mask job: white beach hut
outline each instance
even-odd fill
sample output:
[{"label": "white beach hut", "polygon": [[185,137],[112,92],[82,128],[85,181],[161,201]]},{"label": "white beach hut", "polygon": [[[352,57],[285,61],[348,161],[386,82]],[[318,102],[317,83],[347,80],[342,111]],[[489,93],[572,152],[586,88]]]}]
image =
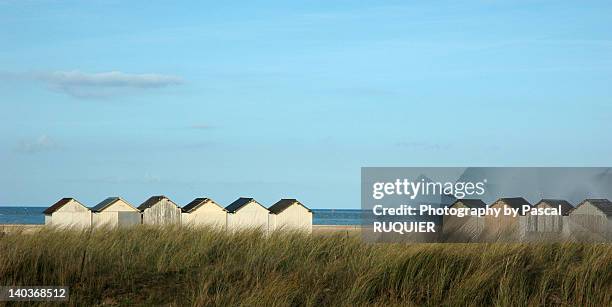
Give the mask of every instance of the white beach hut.
[{"label": "white beach hut", "polygon": [[238,199],[226,207],[228,214],[228,229],[234,230],[258,228],[264,231],[268,231],[269,210],[252,198],[245,198],[243,197]]},{"label": "white beach hut", "polygon": [[142,213],[142,223],[152,225],[179,224],[181,223],[181,210],[179,206],[168,198],[162,195],[163,196],[155,196],[151,197],[140,205],[138,208]]},{"label": "white beach hut", "polygon": [[81,228],[90,227],[92,222],[92,211],[74,198],[62,198],[44,211],[45,219],[45,225],[49,225],[61,227],[79,227]]},{"label": "white beach hut", "polygon": [[[484,217],[480,216],[466,216],[460,217],[452,215],[444,215],[443,220],[442,227],[445,240],[448,242],[470,242],[478,240],[484,228]],[[486,203],[479,199],[459,199],[449,206],[449,208],[471,208],[479,209],[486,208]]]},{"label": "white beach hut", "polygon": [[[486,234],[497,240],[500,239],[520,239],[525,233],[525,227],[521,220],[524,220],[523,215],[515,216],[501,214],[497,217],[489,215],[485,216],[485,230]],[[490,207],[499,209],[503,211],[507,208],[519,209],[519,214],[523,212],[521,210],[524,206],[533,207],[528,201],[521,197],[514,197],[512,198],[501,198],[494,202]]]},{"label": "white beach hut", "polygon": [[93,226],[108,226],[113,227],[122,226],[129,226],[141,224],[141,215],[140,211],[126,201],[119,197],[110,197],[99,203],[99,204],[92,208],[93,214],[92,222]]},{"label": "white beach hut", "polygon": [[225,230],[227,226],[227,210],[209,198],[197,198],[182,208],[182,224],[190,226],[209,226],[218,227]]},{"label": "white beach hut", "polygon": [[572,234],[580,238],[612,241],[612,202],[607,199],[586,199],[582,202],[577,207],[569,213],[570,223],[570,230]]},{"label": "white beach hut", "polygon": [[560,212],[561,216],[568,216],[571,211],[575,209],[574,208],[572,204],[565,200],[559,199],[543,199],[534,205],[534,207],[542,209],[560,208]]},{"label": "white beach hut", "polygon": [[541,199],[534,207],[541,209],[560,209],[559,215],[543,215],[539,216],[535,215],[529,217],[530,225],[526,228],[529,230],[536,229],[540,233],[561,233],[564,228],[564,220],[574,208],[568,201],[559,199]]},{"label": "white beach hut", "polygon": [[269,219],[269,230],[279,230],[283,229],[292,230],[302,230],[309,233],[312,232],[312,224],[313,214],[311,210],[295,199],[281,199],[267,210],[270,210]]},{"label": "white beach hut", "polygon": [[545,209],[551,212],[557,213],[554,215],[544,215],[528,214],[522,217],[519,217],[525,233],[524,241],[552,242],[554,241],[565,240],[569,234],[568,219],[568,215],[574,208],[568,201],[560,199],[542,199],[532,207],[539,209]]}]

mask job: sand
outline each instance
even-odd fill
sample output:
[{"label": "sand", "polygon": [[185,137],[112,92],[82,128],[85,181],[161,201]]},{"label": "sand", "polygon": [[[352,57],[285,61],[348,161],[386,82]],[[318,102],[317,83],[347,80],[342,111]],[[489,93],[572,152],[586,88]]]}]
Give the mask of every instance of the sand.
[{"label": "sand", "polygon": [[[357,225],[313,225],[312,230],[313,235],[324,235],[345,234],[351,236],[360,234],[361,226]],[[19,224],[0,224],[0,233],[6,233],[18,231],[23,231],[27,233],[36,231],[42,229],[45,225]]]},{"label": "sand", "polygon": [[361,225],[313,225],[312,230],[313,235],[328,235],[345,234],[348,236],[355,236],[360,234],[361,230]]}]

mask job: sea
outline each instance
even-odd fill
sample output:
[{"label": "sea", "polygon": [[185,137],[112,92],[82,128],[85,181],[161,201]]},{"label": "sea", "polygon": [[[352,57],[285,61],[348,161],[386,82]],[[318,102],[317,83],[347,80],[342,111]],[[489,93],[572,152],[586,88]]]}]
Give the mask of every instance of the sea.
[{"label": "sea", "polygon": [[[357,225],[361,224],[361,215],[362,211],[359,209],[312,209],[313,213],[313,225]],[[44,224],[44,216],[43,212],[47,207],[16,207],[0,207],[0,224]]]}]

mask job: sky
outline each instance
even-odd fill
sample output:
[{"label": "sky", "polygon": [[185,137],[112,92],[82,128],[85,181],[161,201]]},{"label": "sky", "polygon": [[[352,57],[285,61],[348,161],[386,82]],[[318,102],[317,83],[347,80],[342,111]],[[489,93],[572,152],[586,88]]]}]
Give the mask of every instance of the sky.
[{"label": "sky", "polygon": [[164,194],[182,206],[196,197],[210,197],[225,206],[240,196],[254,197],[267,206],[282,198],[297,198],[310,208],[358,208],[360,204],[360,167],[369,166],[612,166],[612,3],[605,1],[252,1],[224,3],[220,1],[0,1],[0,205],[49,206],[61,197],[74,197],[91,207],[107,196],[121,196],[136,206],[152,195]]}]

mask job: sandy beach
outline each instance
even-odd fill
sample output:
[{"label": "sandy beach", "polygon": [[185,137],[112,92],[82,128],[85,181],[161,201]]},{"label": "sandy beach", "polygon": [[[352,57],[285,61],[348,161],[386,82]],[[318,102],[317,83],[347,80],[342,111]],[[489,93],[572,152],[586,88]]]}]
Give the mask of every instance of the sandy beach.
[{"label": "sandy beach", "polygon": [[45,226],[44,225],[22,224],[0,224],[0,234],[8,233],[18,231],[22,231],[26,233],[30,233],[41,229]]},{"label": "sandy beach", "polygon": [[349,236],[354,236],[360,234],[361,226],[359,225],[313,225],[312,230],[312,235],[335,235],[340,233]]},{"label": "sandy beach", "polygon": [[[349,236],[359,235],[361,227],[360,225],[312,225],[312,231],[313,235],[332,235],[336,234],[341,233],[345,234]],[[18,231],[23,231],[27,233],[36,231],[42,229],[45,225],[23,224],[0,224],[0,233],[8,233]]]}]

